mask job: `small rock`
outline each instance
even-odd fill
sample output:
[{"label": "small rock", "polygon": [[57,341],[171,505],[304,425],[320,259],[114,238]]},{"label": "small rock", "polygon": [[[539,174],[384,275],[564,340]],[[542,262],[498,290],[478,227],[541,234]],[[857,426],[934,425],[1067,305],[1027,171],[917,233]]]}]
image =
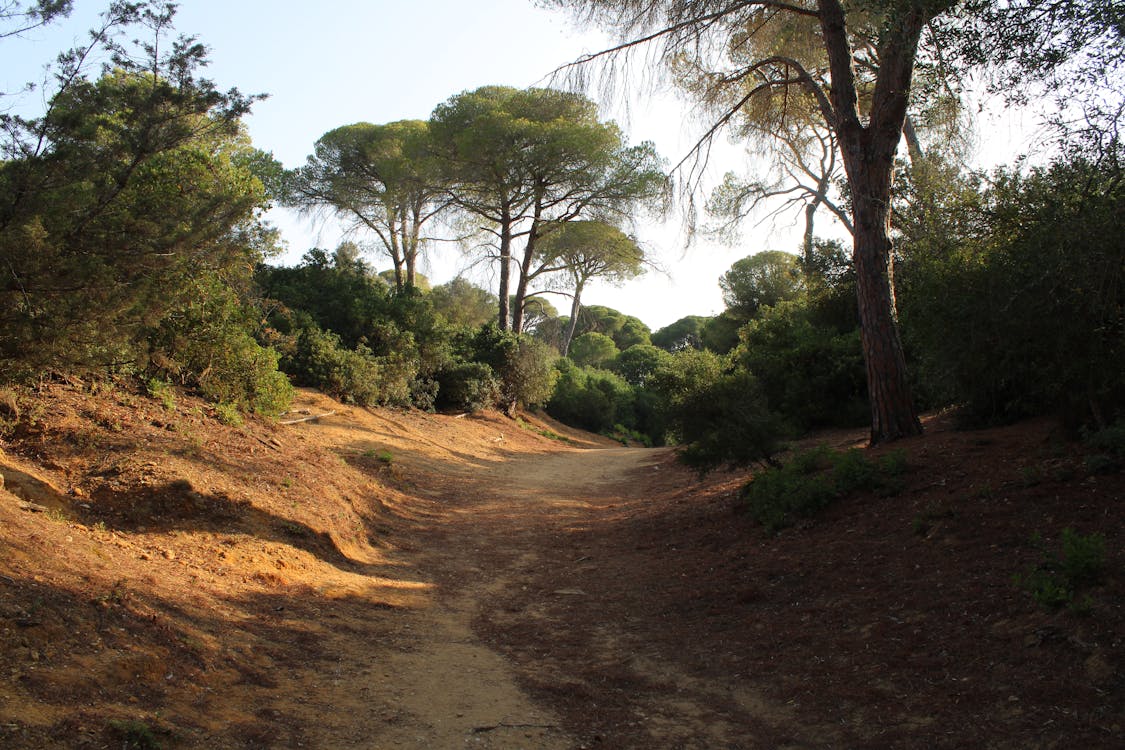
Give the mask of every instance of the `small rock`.
[{"label": "small rock", "polygon": [[174,551],[170,549],[165,549],[162,553],[165,558],[169,560],[175,560],[176,556]]}]

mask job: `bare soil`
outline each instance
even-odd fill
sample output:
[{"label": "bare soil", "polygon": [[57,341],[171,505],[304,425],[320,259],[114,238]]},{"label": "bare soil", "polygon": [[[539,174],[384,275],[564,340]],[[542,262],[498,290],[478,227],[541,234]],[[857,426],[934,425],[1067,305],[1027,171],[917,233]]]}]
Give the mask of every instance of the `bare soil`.
[{"label": "bare soil", "polygon": [[[127,386],[52,384],[35,393],[0,393],[0,476],[0,747],[9,748],[1116,748],[1125,746],[1125,579],[1122,575],[1125,475],[1087,473],[1081,449],[1048,420],[977,432],[955,432],[945,418],[930,418],[925,436],[899,443],[911,466],[906,489],[896,496],[853,495],[811,520],[771,537],[739,510],[738,490],[750,477],[745,471],[698,478],[675,464],[672,451],[626,448],[531,415],[516,421],[491,413],[458,417],[351,407],[302,391],[297,412],[333,415],[295,424],[220,425],[209,406],[182,395],[171,409]],[[1063,527],[1106,535],[1108,570],[1083,613],[1044,610],[1012,580],[1044,559],[1032,536],[1054,551]],[[838,448],[862,444],[862,433],[836,432],[815,437]]]}]

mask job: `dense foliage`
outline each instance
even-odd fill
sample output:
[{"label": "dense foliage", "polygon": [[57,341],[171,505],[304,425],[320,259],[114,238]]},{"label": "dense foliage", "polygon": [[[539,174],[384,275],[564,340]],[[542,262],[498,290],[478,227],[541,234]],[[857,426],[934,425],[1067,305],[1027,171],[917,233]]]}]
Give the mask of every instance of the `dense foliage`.
[{"label": "dense foliage", "polygon": [[1020,174],[1002,171],[981,191],[962,184],[958,202],[944,207],[942,225],[918,221],[903,248],[907,263],[904,272],[903,310],[904,324],[926,387],[940,399],[965,404],[967,417],[976,422],[1003,421],[1053,411],[1075,422],[1111,423],[1125,408],[1125,236],[1122,232],[1125,198],[1121,168],[1113,162],[1097,163],[1081,158]]},{"label": "dense foliage", "polygon": [[[272,414],[286,407],[288,390],[276,372],[276,357],[251,338],[250,268],[272,250],[272,234],[257,221],[268,197],[256,171],[270,160],[253,150],[241,132],[240,119],[253,102],[234,91],[224,94],[193,74],[204,61],[202,47],[182,38],[161,56],[156,43],[142,47],[137,57],[110,44],[117,66],[92,81],[81,74],[82,49],[60,57],[59,86],[42,117],[30,119],[4,114],[6,162],[0,163],[0,254],[5,260],[4,282],[0,289],[0,378],[23,379],[53,371],[138,372],[176,379],[220,401]],[[116,8],[106,25],[140,23],[159,38],[168,32],[172,9],[142,7]]]}]

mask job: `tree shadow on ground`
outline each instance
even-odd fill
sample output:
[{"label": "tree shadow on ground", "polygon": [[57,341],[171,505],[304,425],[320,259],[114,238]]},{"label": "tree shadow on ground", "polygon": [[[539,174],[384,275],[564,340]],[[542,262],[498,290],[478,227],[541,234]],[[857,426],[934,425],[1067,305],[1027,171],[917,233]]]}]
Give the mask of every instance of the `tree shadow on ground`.
[{"label": "tree shadow on ground", "polygon": [[[339,671],[368,669],[377,662],[377,645],[388,640],[412,607],[393,586],[373,587],[364,593],[330,599],[306,587],[290,587],[277,592],[257,592],[217,599],[212,607],[200,607],[184,598],[164,594],[151,585],[125,578],[113,584],[74,579],[73,585],[46,582],[30,571],[12,571],[0,578],[0,630],[16,633],[22,646],[0,649],[0,667],[11,682],[12,698],[43,708],[36,716],[8,717],[0,725],[0,746],[15,749],[122,746],[122,727],[146,725],[155,736],[183,748],[242,748],[327,746],[318,739],[360,720],[333,710],[348,683],[338,679],[339,688],[327,687],[331,676],[356,678]],[[369,713],[386,710],[374,693]]]},{"label": "tree shadow on ground", "polygon": [[117,531],[134,532],[143,529],[150,532],[191,531],[249,535],[261,540],[290,546],[308,553],[324,562],[349,572],[372,573],[379,567],[350,559],[337,545],[329,533],[313,529],[305,523],[266,511],[245,500],[234,498],[223,492],[201,493],[188,480],[174,480],[161,484],[124,489],[101,488],[93,493],[88,502],[72,503],[69,512],[75,519],[87,526],[101,525]]}]

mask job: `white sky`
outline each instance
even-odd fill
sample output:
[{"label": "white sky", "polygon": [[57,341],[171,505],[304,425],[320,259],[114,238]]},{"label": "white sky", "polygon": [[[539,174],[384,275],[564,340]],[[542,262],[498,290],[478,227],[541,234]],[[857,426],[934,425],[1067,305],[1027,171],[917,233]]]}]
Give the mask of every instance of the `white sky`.
[{"label": "white sky", "polygon": [[[540,84],[551,71],[587,52],[603,48],[608,40],[599,33],[576,30],[565,15],[535,7],[530,0],[415,0],[324,0],[314,3],[285,0],[181,0],[176,25],[179,32],[197,35],[211,50],[211,64],[206,73],[222,89],[236,86],[245,93],[267,93],[270,98],[256,105],[246,124],[256,147],[271,152],[289,168],[302,164],[317,139],[329,129],[359,121],[380,123],[403,119],[426,119],[437,104],[462,91],[493,83],[521,87]],[[796,214],[749,227],[734,248],[700,240],[685,251],[678,214],[663,225],[638,226],[638,236],[666,274],[652,272],[622,288],[595,285],[583,296],[586,304],[604,304],[640,318],[655,330],[688,314],[711,315],[723,310],[717,280],[738,258],[766,249],[796,250],[799,234]],[[0,91],[13,92],[27,81],[40,79],[42,66],[83,36],[109,0],[78,0],[74,17],[31,38],[0,41]],[[627,103],[603,103],[604,116],[617,120],[633,143],[651,139],[670,164],[680,161],[695,140],[690,109],[669,95]],[[340,233],[335,226],[311,222],[279,208],[269,218],[281,229],[289,250],[280,262],[295,263],[309,247],[334,248]],[[425,271],[436,284],[455,276],[467,263],[452,246],[436,247]],[[739,149],[729,148],[713,159],[716,180],[725,170],[743,168]],[[829,214],[818,215],[818,233],[829,234]],[[552,302],[564,312],[569,300],[553,295]],[[490,279],[477,272],[469,277],[486,286]],[[389,260],[371,258],[378,268],[390,267]],[[1018,131],[1019,123],[998,126]]]}]

